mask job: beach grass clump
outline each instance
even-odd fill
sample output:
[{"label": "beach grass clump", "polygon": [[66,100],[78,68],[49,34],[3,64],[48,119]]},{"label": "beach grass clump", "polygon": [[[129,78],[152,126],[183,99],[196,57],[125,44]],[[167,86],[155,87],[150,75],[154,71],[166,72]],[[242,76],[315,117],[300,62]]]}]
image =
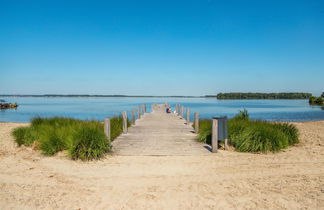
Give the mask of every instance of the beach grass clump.
[{"label": "beach grass clump", "polygon": [[103,131],[103,127],[98,124],[92,123],[88,123],[90,124],[84,124],[83,126],[79,127],[77,131],[73,134],[73,139],[72,144],[68,149],[68,151],[72,159],[78,159],[85,160],[98,159],[100,158],[107,152],[111,149],[110,145]]},{"label": "beach grass clump", "polygon": [[[72,159],[90,160],[102,158],[105,153],[111,150],[111,145],[104,132],[104,127],[103,123],[96,121],[86,121],[69,118],[56,117],[50,118],[46,118],[36,117],[31,120],[31,125],[28,127],[20,127],[15,129],[12,133],[16,142],[19,146],[23,145],[30,146],[36,143],[38,149],[40,149],[44,155],[50,156],[55,154],[60,151],[66,150]],[[122,117],[116,117],[111,119],[111,141],[118,137],[122,132]],[[130,122],[127,123],[130,127]]]},{"label": "beach grass clump", "polygon": [[211,120],[203,119],[205,120],[200,120],[199,123],[198,140],[199,142],[203,142],[209,144],[211,144],[211,138],[212,126],[212,122]]},{"label": "beach grass clump", "polygon": [[275,123],[274,126],[275,127],[283,132],[288,137],[288,141],[289,145],[293,145],[299,143],[299,132],[297,128],[293,125],[289,123]]},{"label": "beach grass clump", "polygon": [[[228,121],[228,134],[229,144],[233,146],[236,151],[243,152],[275,152],[288,147],[288,146],[293,145],[299,142],[298,140],[299,136],[298,130],[293,124],[287,123],[276,122],[276,123],[264,121],[250,119],[247,110],[242,110],[244,111],[240,111],[238,115]],[[210,144],[211,139],[212,121],[210,120],[201,120],[203,127],[199,129],[198,136],[198,140]]]},{"label": "beach grass clump", "polygon": [[230,144],[234,146],[237,151],[242,152],[266,152],[270,151],[274,152],[288,147],[289,143],[288,140],[288,136],[279,129],[272,124],[268,122],[262,121],[250,121],[246,122],[240,122],[245,125],[237,130],[231,130],[231,136],[229,139]]},{"label": "beach grass clump", "polygon": [[30,146],[36,141],[37,137],[37,132],[35,132],[35,129],[28,127],[19,127],[13,130],[12,134],[14,137],[15,141],[19,146],[23,145],[28,146]]},{"label": "beach grass clump", "polygon": [[[121,133],[122,135],[123,129],[123,118],[121,117],[115,117],[110,120],[111,124],[111,141],[115,140]],[[131,125],[130,121],[127,121],[128,127],[132,126]]]},{"label": "beach grass clump", "polygon": [[249,120],[249,115],[247,110],[245,109],[241,110],[239,110],[239,112],[234,118],[234,119],[239,120]]}]

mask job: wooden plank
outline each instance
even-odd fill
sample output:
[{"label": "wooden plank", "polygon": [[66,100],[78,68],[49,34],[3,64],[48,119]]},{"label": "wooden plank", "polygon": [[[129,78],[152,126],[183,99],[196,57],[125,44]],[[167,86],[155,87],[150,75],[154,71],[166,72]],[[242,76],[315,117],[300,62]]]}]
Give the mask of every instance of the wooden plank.
[{"label": "wooden plank", "polygon": [[217,119],[213,119],[212,122],[212,152],[215,153],[217,152],[218,148],[218,121]]},{"label": "wooden plank", "polygon": [[109,141],[111,140],[111,131],[110,118],[105,118],[104,121],[104,131]]},{"label": "wooden plank", "polygon": [[126,111],[122,113],[123,119],[123,133],[126,134],[127,132],[128,127],[127,126],[127,112]]},{"label": "wooden plank", "polygon": [[195,117],[195,122],[194,120],[195,124],[194,122],[195,126],[195,133],[198,133],[199,131],[199,113],[197,112],[196,111],[194,115]]}]

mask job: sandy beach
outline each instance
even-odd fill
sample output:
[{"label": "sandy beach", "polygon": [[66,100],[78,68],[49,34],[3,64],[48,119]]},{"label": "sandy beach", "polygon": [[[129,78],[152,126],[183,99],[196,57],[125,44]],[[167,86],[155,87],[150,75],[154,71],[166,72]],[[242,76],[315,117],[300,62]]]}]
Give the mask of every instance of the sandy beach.
[{"label": "sandy beach", "polygon": [[17,147],[10,134],[12,129],[27,124],[13,123],[0,123],[0,209],[324,209],[324,121],[295,123],[300,131],[300,144],[275,154],[253,154],[223,151],[211,156],[123,156],[107,155],[103,160],[87,162],[69,160],[63,152],[53,157],[45,157],[38,151],[25,147]]}]

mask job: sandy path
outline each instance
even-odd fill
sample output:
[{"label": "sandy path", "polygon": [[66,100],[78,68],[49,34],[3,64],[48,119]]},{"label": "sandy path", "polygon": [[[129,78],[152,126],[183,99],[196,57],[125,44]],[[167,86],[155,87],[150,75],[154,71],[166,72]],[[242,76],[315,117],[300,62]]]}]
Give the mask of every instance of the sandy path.
[{"label": "sandy path", "polygon": [[205,156],[108,156],[100,161],[86,163],[68,160],[63,153],[53,157],[44,157],[38,152],[25,147],[17,148],[10,135],[10,130],[22,124],[12,123],[0,123],[0,209],[80,209],[208,209],[306,209],[324,209],[324,121],[318,122],[296,123],[301,132],[301,144],[276,154],[248,154],[222,151],[216,155]]}]

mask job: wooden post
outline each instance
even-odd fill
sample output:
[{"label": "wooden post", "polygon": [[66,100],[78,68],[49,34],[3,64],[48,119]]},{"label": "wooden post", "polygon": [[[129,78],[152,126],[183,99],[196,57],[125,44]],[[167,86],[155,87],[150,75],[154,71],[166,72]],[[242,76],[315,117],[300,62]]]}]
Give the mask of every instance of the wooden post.
[{"label": "wooden post", "polygon": [[140,109],[140,104],[138,107],[138,118],[139,120],[141,115],[140,112],[141,112]]},{"label": "wooden post", "polygon": [[225,126],[224,124],[224,129],[225,135],[224,133],[225,138],[224,143],[224,150],[228,150],[229,146],[228,148],[228,135],[227,120],[227,116],[224,120]]},{"label": "wooden post", "polygon": [[180,104],[177,104],[177,111],[178,109],[177,113],[179,117],[180,115]]},{"label": "wooden post", "polygon": [[183,120],[184,118],[184,110],[185,112],[184,108],[185,109],[183,105],[182,107],[181,112],[181,116]]},{"label": "wooden post", "polygon": [[212,143],[211,141],[212,145],[212,151],[213,153],[217,152],[218,148],[218,120],[216,119],[212,119]]},{"label": "wooden post", "polygon": [[189,125],[190,121],[190,108],[187,108],[187,115],[186,119],[187,121],[187,125]]},{"label": "wooden post", "polygon": [[127,112],[123,112],[122,114],[123,118],[123,133],[126,134],[127,132],[128,127],[127,126]]},{"label": "wooden post", "polygon": [[111,140],[111,131],[110,118],[105,118],[104,121],[104,131],[109,141]]},{"label": "wooden post", "polygon": [[146,104],[144,104],[144,111],[146,114],[147,109],[146,111]]},{"label": "wooden post", "polygon": [[195,117],[195,133],[198,133],[199,131],[199,113],[197,112],[196,111],[194,115]]},{"label": "wooden post", "polygon": [[134,108],[132,111],[132,124],[135,125],[136,115],[136,111]]}]

